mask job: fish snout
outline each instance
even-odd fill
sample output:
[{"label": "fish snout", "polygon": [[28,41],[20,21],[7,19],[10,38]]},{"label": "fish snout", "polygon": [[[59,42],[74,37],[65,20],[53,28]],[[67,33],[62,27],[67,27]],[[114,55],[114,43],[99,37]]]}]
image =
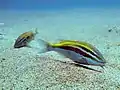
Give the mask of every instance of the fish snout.
[{"label": "fish snout", "polygon": [[14,48],[19,48],[27,46],[27,42],[28,42],[26,38],[22,37],[24,38],[19,38],[15,41]]}]

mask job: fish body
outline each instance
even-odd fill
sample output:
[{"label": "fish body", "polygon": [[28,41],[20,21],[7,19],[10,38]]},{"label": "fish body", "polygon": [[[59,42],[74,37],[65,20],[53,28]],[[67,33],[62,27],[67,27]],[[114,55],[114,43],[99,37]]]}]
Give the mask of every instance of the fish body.
[{"label": "fish body", "polygon": [[76,63],[86,65],[90,65],[101,66],[101,67],[105,65],[106,62],[103,56],[97,48],[96,48],[92,45],[88,43],[82,41],[68,40],[63,40],[57,43],[53,43],[53,44],[42,41],[45,43],[46,47],[46,51],[55,51],[62,54],[70,59]]},{"label": "fish body", "polygon": [[24,33],[19,36],[15,42],[14,47],[15,48],[27,47],[29,42],[32,42],[30,41],[34,40],[35,36],[38,32],[37,33],[37,29],[36,28],[35,33],[31,31],[27,32]]}]

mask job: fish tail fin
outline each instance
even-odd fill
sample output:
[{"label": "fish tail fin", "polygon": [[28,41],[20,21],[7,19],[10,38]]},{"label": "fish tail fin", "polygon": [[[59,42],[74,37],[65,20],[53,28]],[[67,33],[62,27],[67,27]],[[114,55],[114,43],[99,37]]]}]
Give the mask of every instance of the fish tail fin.
[{"label": "fish tail fin", "polygon": [[49,48],[50,47],[50,43],[46,41],[41,39],[37,39],[38,42],[40,47],[42,47],[42,49],[38,52],[40,53],[44,53],[49,51],[48,47]]}]

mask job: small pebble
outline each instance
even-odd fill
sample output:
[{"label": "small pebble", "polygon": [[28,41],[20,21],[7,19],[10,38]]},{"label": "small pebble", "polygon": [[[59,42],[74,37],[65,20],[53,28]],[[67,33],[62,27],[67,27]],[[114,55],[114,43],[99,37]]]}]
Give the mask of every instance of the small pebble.
[{"label": "small pebble", "polygon": [[108,49],[110,49],[109,45],[107,48]]},{"label": "small pebble", "polygon": [[30,89],[28,88],[27,86],[26,90]]},{"label": "small pebble", "polygon": [[3,62],[5,59],[6,58],[2,58],[1,62]]},{"label": "small pebble", "polygon": [[113,29],[109,29],[108,32],[111,32],[112,30]]},{"label": "small pebble", "polygon": [[118,33],[118,31],[115,32]]},{"label": "small pebble", "polygon": [[2,60],[5,60],[5,58],[2,58]]}]

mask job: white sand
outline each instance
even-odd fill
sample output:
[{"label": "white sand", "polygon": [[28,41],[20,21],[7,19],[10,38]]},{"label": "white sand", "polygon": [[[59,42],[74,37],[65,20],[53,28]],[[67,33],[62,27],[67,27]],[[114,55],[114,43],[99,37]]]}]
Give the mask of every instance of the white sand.
[{"label": "white sand", "polygon": [[[36,11],[31,11],[27,12],[19,11],[0,11],[0,23],[4,23],[4,25],[0,26],[0,33],[4,35],[0,35],[0,90],[57,90],[112,90],[120,90],[120,47],[116,45],[120,43],[120,11],[116,9],[73,9],[75,10],[55,11],[44,12]],[[22,33],[30,30],[33,28],[38,28],[39,33],[36,38],[41,38],[46,40],[50,42],[56,42],[62,39],[82,40],[90,43],[97,47],[101,52],[105,58],[107,62],[104,70],[99,67],[91,67],[103,71],[100,73],[85,69],[84,68],[62,63],[55,60],[67,60],[56,52],[51,52],[39,54],[37,50],[28,48],[13,49],[13,45],[16,38]],[[112,31],[108,32],[109,29],[112,29]]]}]

